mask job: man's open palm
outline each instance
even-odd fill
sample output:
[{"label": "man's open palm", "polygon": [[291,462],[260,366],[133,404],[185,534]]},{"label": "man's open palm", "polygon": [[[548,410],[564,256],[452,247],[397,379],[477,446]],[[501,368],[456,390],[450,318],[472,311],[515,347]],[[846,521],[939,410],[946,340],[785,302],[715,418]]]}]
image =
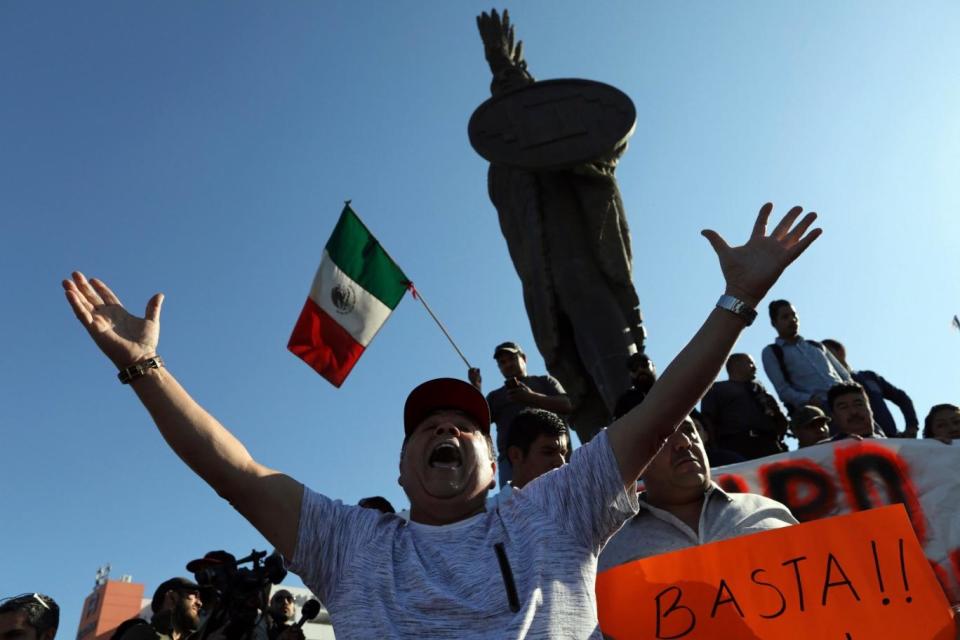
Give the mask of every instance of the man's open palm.
[{"label": "man's open palm", "polygon": [[765,229],[773,206],[770,202],[760,209],[751,236],[745,245],[731,248],[718,233],[712,230],[705,230],[701,233],[707,238],[717,253],[729,293],[755,307],[789,264],[793,262],[821,233],[820,228],[807,232],[817,216],[811,211],[794,227],[795,222],[803,210],[798,206],[792,208],[768,236]]},{"label": "man's open palm", "polygon": [[162,294],[155,294],[147,304],[144,318],[134,316],[127,312],[117,297],[105,283],[94,278],[89,280],[81,272],[73,272],[71,280],[63,280],[63,286],[68,300],[78,319],[107,357],[120,369],[156,355],[156,350],[159,339],[159,318],[163,298]]}]

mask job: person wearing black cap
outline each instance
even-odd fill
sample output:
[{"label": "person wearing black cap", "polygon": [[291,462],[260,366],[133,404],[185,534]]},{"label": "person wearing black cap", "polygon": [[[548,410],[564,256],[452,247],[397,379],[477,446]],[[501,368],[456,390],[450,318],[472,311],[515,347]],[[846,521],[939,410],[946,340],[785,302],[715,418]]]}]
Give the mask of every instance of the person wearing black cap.
[{"label": "person wearing black cap", "polygon": [[156,589],[151,600],[151,609],[152,615],[150,623],[135,618],[122,623],[114,633],[111,640],[184,640],[199,627],[200,611],[203,605],[199,585],[183,577],[174,577],[163,582]]},{"label": "person wearing black cap", "polygon": [[[491,413],[491,420],[497,425],[497,463],[499,471],[499,484],[502,490],[512,479],[512,466],[507,453],[511,425],[518,413],[527,408],[543,409],[561,416],[569,414],[572,409],[571,403],[559,381],[549,375],[537,376],[527,375],[526,355],[517,343],[507,341],[496,346],[493,356],[504,379],[504,385],[490,392],[486,397]],[[468,377],[477,389],[481,391],[482,379],[479,369],[469,369]]]},{"label": "person wearing black cap", "polygon": [[798,448],[802,448],[831,441],[828,426],[830,419],[821,408],[813,405],[806,405],[799,408],[790,419],[789,434],[796,438],[798,442]]},{"label": "person wearing black cap", "polygon": [[819,229],[806,233],[816,216],[810,213],[795,226],[802,209],[795,206],[768,235],[766,224],[773,205],[763,205],[747,244],[732,248],[714,231],[703,232],[719,258],[727,288],[695,336],[664,371],[643,403],[573,453],[570,463],[536,478],[488,512],[484,503],[497,471],[490,437],[490,411],[482,394],[468,382],[443,378],[420,384],[406,399],[399,480],[411,503],[410,520],[330,499],[257,462],[231,433],[191,398],[157,356],[161,294],[149,300],[144,319],[129,315],[106,284],[76,272],[63,284],[73,312],[102,351],[113,361],[151,414],[162,436],[181,458],[258,529],[290,562],[290,567],[327,606],[337,636],[353,638],[600,638],[594,589],[598,553],[610,537],[637,511],[636,479],[717,376],[739,334],[757,316],[754,309],[785,268],[819,236]]}]

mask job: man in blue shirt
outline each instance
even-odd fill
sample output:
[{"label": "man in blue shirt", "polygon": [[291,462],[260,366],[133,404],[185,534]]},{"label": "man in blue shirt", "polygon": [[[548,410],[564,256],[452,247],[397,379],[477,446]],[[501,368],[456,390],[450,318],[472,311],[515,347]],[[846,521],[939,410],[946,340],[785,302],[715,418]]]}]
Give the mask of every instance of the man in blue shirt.
[{"label": "man in blue shirt", "polygon": [[762,353],[762,362],[766,375],[774,386],[780,399],[791,414],[798,408],[807,405],[817,406],[829,413],[830,409],[827,402],[827,392],[835,383],[852,381],[851,375],[841,363],[820,343],[803,339],[799,334],[799,321],[795,308],[787,300],[775,300],[769,304],[769,313],[772,325],[779,335],[774,343],[765,347]]}]

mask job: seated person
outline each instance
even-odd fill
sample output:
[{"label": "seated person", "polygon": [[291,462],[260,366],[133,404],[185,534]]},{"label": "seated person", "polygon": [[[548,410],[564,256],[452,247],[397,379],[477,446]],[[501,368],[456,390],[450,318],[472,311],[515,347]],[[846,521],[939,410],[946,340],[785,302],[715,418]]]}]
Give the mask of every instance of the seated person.
[{"label": "seated person", "polygon": [[831,440],[835,441],[852,438],[860,439],[865,438],[886,438],[874,420],[870,404],[865,389],[858,382],[840,382],[829,389],[827,399],[829,409],[832,415],[831,424],[836,434]]},{"label": "seated person", "polygon": [[819,407],[812,405],[806,405],[796,411],[790,421],[790,435],[797,439],[799,449],[830,441],[828,424],[831,419]]},{"label": "seated person", "polygon": [[798,523],[787,507],[764,496],[745,493],[727,493],[713,483],[702,443],[692,420],[688,417],[668,439],[642,475],[644,490],[639,499],[640,511],[609,542],[599,557],[598,572],[630,561],[698,545]]},{"label": "seated person", "polygon": [[932,438],[949,445],[956,439],[960,439],[960,407],[953,404],[939,404],[932,407],[924,421],[923,438]]}]

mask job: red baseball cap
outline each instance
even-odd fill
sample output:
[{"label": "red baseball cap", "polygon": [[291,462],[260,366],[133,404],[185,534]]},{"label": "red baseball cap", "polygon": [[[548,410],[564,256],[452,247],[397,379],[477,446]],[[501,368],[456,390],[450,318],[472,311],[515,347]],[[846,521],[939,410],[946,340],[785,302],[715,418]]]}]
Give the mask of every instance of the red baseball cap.
[{"label": "red baseball cap", "polygon": [[405,436],[408,437],[419,424],[432,412],[443,409],[450,409],[462,411],[471,417],[484,434],[490,435],[490,411],[484,395],[471,384],[462,380],[451,378],[439,378],[422,383],[409,394],[404,407],[404,416]]}]

